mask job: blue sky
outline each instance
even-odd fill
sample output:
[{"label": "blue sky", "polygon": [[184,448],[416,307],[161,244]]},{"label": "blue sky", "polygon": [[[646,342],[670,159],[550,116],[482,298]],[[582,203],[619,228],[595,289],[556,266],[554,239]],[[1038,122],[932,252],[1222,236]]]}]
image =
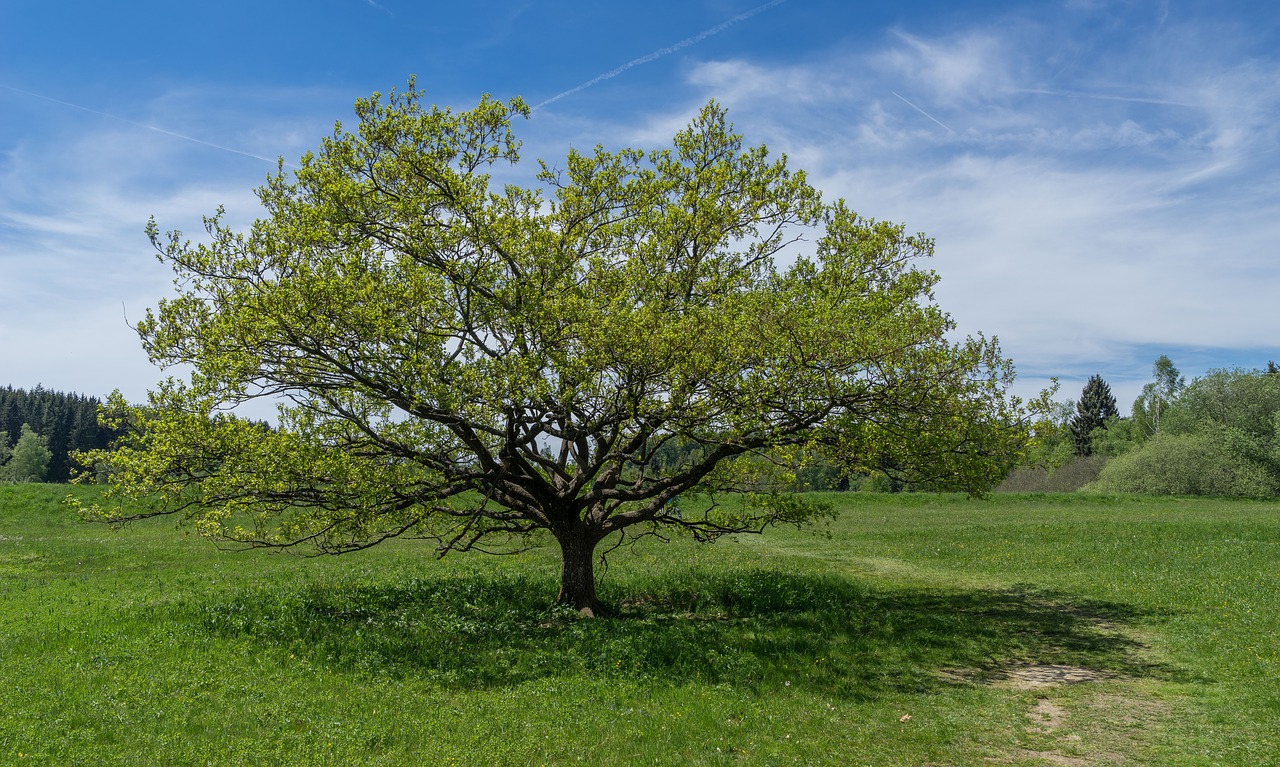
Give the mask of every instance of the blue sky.
[{"label": "blue sky", "polygon": [[660,146],[712,97],[723,103],[746,140],[786,154],[832,199],[843,196],[863,216],[900,221],[937,239],[938,301],[969,331],[998,335],[1030,392],[1051,375],[1063,379],[1062,397],[1076,397],[1087,376],[1102,373],[1126,411],[1159,354],[1168,354],[1189,377],[1219,366],[1259,367],[1280,354],[1280,13],[1268,2],[1149,0],[1035,0],[1027,2],[851,2],[841,0],[687,0],[680,2],[488,2],[480,5],[392,0],[231,0],[221,3],[0,2],[0,383],[140,398],[164,374],[149,365],[128,324],[172,289],[170,272],[155,260],[142,230],[152,214],[162,228],[200,233],[201,216],[224,203],[231,221],[246,225],[259,213],[252,193],[281,156],[293,162],[350,115],[355,98],[403,86],[410,74],[436,103],[467,109],[485,92],[541,106],[519,127],[526,159],[560,160],[569,146]]}]

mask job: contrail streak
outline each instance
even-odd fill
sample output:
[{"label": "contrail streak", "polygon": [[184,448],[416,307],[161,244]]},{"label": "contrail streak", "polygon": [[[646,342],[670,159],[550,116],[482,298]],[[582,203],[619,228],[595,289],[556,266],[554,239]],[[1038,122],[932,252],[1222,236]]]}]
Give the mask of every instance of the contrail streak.
[{"label": "contrail streak", "polygon": [[[275,165],[278,160],[210,142],[164,129],[159,127],[138,122],[80,105],[29,91],[5,84],[0,84],[0,87],[32,97],[95,114],[158,133],[208,147],[263,161]],[[295,168],[297,167],[286,163],[286,167]]]},{"label": "contrail streak", "polygon": [[954,135],[958,138],[962,138],[957,132],[934,117],[930,114],[896,92],[890,91],[893,95],[911,107],[930,120]]},{"label": "contrail streak", "polygon": [[551,97],[533,106],[530,110],[536,110],[602,82],[616,77],[633,68],[653,61],[698,43],[758,14],[787,2],[787,0],[773,0],[727,20],[694,36],[687,38],[667,47],[661,48],[647,55],[637,58],[581,84]]},{"label": "contrail streak", "polygon": [[1070,91],[1057,91],[1042,89],[1020,89],[1016,92],[1031,94],[1070,98],[1082,98],[1098,100],[1112,101],[1193,108],[1197,109],[1198,105],[1182,102],[1150,98],[1120,96]]}]

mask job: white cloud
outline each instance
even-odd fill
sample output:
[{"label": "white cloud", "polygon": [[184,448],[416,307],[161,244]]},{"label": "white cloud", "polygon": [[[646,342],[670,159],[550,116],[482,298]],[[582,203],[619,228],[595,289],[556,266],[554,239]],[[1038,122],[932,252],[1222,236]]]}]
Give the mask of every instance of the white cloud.
[{"label": "white cloud", "polygon": [[954,105],[985,99],[1008,90],[1013,82],[1008,69],[1009,59],[1001,39],[994,34],[984,31],[972,31],[944,39],[930,40],[898,30],[893,34],[900,44],[889,47],[872,58],[874,64],[893,78],[898,79],[913,92],[927,95],[932,103]]},{"label": "white cloud", "polygon": [[[901,221],[938,238],[939,299],[968,332],[980,329],[1000,335],[1008,352],[1033,376],[1074,375],[1108,369],[1147,373],[1151,360],[1134,360],[1156,348],[1278,349],[1272,297],[1280,275],[1280,66],[1257,60],[1240,63],[1219,28],[1203,38],[1186,26],[1165,31],[1186,43],[1175,49],[1147,45],[1108,53],[1105,72],[1043,88],[1060,70],[1048,69],[1055,31],[1017,23],[1014,34],[979,28],[936,39],[900,30],[887,36],[881,50],[839,53],[779,67],[745,60],[707,61],[689,70],[690,105],[711,96],[721,100],[748,141],[787,152],[829,197],[842,196],[867,216]],[[962,135],[950,135],[893,97],[894,82],[910,83],[926,98],[920,107]],[[634,135],[661,141],[684,113],[673,110],[633,129]],[[1128,379],[1118,384],[1122,392],[1141,384]]]}]

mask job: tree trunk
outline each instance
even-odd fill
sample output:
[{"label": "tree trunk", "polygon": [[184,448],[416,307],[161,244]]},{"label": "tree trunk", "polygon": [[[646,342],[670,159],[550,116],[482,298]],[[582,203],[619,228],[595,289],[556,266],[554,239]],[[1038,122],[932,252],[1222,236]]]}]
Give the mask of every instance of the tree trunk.
[{"label": "tree trunk", "polygon": [[595,617],[601,613],[600,605],[597,599],[594,578],[594,552],[597,541],[581,529],[557,536],[562,550],[562,564],[561,587],[557,602],[562,605],[571,606],[586,617]]}]

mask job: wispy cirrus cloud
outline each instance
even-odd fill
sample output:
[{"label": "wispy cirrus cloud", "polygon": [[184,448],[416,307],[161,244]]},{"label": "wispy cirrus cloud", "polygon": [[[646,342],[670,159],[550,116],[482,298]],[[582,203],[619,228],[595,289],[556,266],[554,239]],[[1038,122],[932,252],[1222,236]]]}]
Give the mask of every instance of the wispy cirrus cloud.
[{"label": "wispy cirrus cloud", "polygon": [[897,29],[891,34],[896,43],[885,47],[871,59],[873,64],[894,78],[910,84],[929,98],[931,104],[952,105],[972,103],[1007,91],[1014,78],[1009,71],[1010,57],[1005,48],[1008,44],[1000,36],[985,30],[971,30],[942,39],[929,39]]},{"label": "wispy cirrus cloud", "polygon": [[[154,215],[162,228],[184,229],[198,236],[202,216],[225,204],[231,224],[245,227],[261,210],[252,191],[277,165],[268,152],[297,156],[305,134],[309,146],[327,121],[294,112],[271,113],[259,102],[295,104],[316,98],[317,91],[288,95],[275,91],[254,94],[242,89],[233,98],[216,90],[185,89],[161,94],[129,118],[59,100],[34,98],[18,89],[10,89],[13,114],[43,121],[45,133],[6,146],[0,163],[0,267],[10,299],[0,310],[0,347],[6,352],[6,383],[29,387],[41,382],[48,387],[102,395],[117,387],[136,400],[162,375],[148,364],[130,324],[171,291],[170,276],[157,262],[144,233],[148,215]],[[197,129],[220,140],[207,142],[192,135]],[[93,389],[93,381],[111,382]]]},{"label": "wispy cirrus cloud", "polygon": [[[1053,46],[1070,47],[1073,31],[1032,25],[1022,19],[934,36],[894,28],[870,51],[830,53],[801,64],[773,66],[745,60],[708,61],[692,69],[687,80],[695,90],[682,113],[686,117],[708,95],[722,100],[746,137],[787,153],[831,196],[843,196],[865,215],[903,221],[938,238],[941,303],[969,330],[996,332],[1030,377],[1086,375],[1104,367],[1133,373],[1114,382],[1121,397],[1135,396],[1151,360],[1134,358],[1161,348],[1202,359],[1221,359],[1203,350],[1254,350],[1258,365],[1277,349],[1276,324],[1265,313],[1280,274],[1280,62],[1261,59],[1242,61],[1233,52],[1237,42],[1219,27],[1198,33],[1195,22],[1170,17],[1160,33],[1185,41],[1176,49],[1140,43],[1106,52],[1106,69],[1064,74]],[[680,121],[673,111],[652,121],[665,128]]]}]

